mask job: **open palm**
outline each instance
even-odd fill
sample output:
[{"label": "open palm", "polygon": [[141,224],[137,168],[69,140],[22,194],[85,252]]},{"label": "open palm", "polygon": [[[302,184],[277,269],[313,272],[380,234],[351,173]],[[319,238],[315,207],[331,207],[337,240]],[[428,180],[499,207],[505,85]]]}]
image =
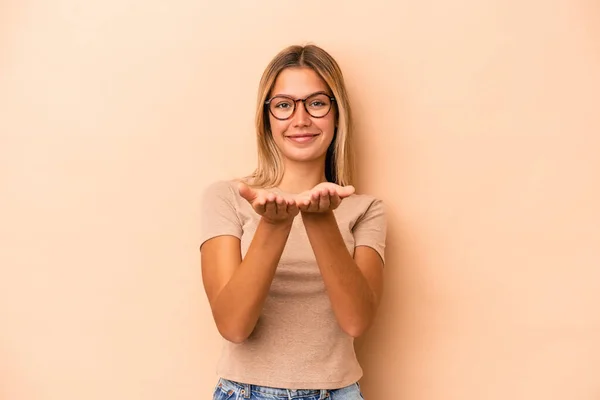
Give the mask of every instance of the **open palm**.
[{"label": "open palm", "polygon": [[304,192],[296,196],[296,205],[301,212],[313,212],[315,213],[331,211],[335,210],[341,203],[342,199],[350,196],[355,192],[355,188],[351,185],[347,186],[342,186],[329,182],[324,182],[317,185],[312,189]]},{"label": "open palm", "polygon": [[267,222],[274,223],[284,222],[294,218],[300,212],[295,200],[292,197],[274,193],[267,190],[250,187],[244,183],[239,183],[239,193],[245,200],[249,202],[257,214],[261,215]]}]

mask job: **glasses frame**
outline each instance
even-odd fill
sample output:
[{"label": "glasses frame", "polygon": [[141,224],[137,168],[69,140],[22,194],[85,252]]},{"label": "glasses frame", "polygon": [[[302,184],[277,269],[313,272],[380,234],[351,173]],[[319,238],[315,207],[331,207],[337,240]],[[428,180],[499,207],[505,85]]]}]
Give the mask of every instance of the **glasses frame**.
[{"label": "glasses frame", "polygon": [[[306,111],[311,117],[316,118],[323,118],[329,114],[332,108],[333,104],[336,100],[334,97],[323,91],[319,91],[309,95],[303,99],[294,99],[293,97],[285,95],[276,95],[265,101],[264,105],[269,111],[269,112],[275,119],[283,121],[283,120],[287,120],[293,117],[297,108],[297,103],[302,102]],[[315,116],[311,114],[307,107],[306,102],[311,97],[321,94],[327,96],[331,102],[328,110],[324,115],[320,116]],[[284,118],[280,118],[275,116],[270,106],[271,102],[276,98],[282,98],[289,99],[293,105],[293,109],[291,113],[288,117]]]}]

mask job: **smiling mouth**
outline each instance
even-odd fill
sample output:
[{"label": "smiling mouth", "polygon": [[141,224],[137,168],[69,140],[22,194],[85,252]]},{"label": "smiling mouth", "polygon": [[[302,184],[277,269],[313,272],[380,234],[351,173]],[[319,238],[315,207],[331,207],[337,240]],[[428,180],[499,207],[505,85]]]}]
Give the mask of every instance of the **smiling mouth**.
[{"label": "smiling mouth", "polygon": [[318,134],[303,134],[299,135],[294,135],[286,136],[286,138],[291,140],[295,142],[302,143],[308,142],[315,138],[316,137],[320,135]]},{"label": "smiling mouth", "polygon": [[310,133],[306,133],[304,134],[288,135],[285,137],[292,138],[310,137],[318,136],[320,134],[316,133],[314,134]]}]

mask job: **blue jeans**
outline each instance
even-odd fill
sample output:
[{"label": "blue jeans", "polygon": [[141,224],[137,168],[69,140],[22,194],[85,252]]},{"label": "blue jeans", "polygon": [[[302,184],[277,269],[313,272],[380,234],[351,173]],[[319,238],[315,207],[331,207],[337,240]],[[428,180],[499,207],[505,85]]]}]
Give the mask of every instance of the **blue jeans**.
[{"label": "blue jeans", "polygon": [[213,395],[213,400],[364,400],[358,382],[343,388],[338,389],[304,390],[298,390],[274,388],[244,384],[220,378]]}]

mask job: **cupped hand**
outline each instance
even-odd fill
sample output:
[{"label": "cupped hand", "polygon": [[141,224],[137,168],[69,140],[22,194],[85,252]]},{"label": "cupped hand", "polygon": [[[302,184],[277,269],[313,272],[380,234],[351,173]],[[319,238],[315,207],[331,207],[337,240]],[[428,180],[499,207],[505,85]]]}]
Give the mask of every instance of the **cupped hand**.
[{"label": "cupped hand", "polygon": [[351,185],[347,186],[342,186],[329,182],[324,182],[319,184],[312,189],[302,193],[296,196],[296,203],[299,210],[304,213],[321,213],[335,210],[340,205],[342,200],[355,192],[355,188]]},{"label": "cupped hand", "polygon": [[258,214],[267,222],[276,224],[292,220],[300,212],[295,200],[292,197],[274,193],[264,189],[253,188],[244,183],[239,183],[239,194],[247,201],[248,201],[255,211]]}]

